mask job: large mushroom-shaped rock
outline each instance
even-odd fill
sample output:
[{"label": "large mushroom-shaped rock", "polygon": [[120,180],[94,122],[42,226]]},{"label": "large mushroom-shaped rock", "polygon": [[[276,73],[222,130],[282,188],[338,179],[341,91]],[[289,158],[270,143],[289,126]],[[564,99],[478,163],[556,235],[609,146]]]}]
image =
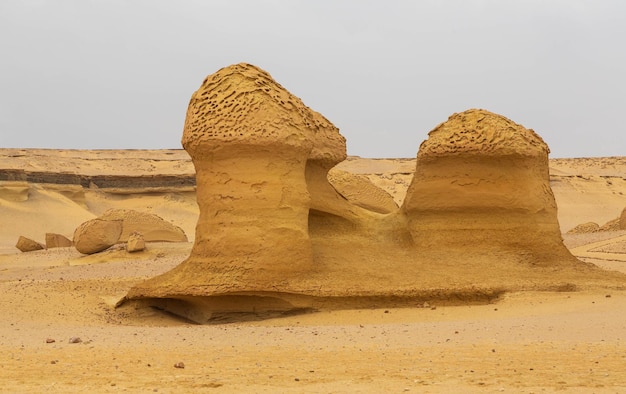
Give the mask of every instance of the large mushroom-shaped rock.
[{"label": "large mushroom-shaped rock", "polygon": [[472,109],[452,116],[429,133],[428,139],[421,144],[417,157],[416,171],[402,208],[408,219],[409,230],[415,244],[422,250],[444,250],[452,252],[451,258],[459,258],[459,265],[467,258],[486,256],[514,259],[532,264],[548,264],[573,258],[563,244],[557,219],[556,203],[549,184],[548,147],[536,133],[502,116],[481,109]]},{"label": "large mushroom-shaped rock", "polygon": [[109,209],[97,218],[104,220],[121,220],[123,224],[122,232],[117,242],[127,242],[130,235],[134,232],[141,233],[146,242],[187,242],[188,240],[186,235],[182,229],[154,214],[125,209]]},{"label": "large mushroom-shaped rock", "polygon": [[96,218],[83,223],[74,231],[73,242],[75,247],[80,253],[87,254],[93,254],[104,250],[116,244],[122,232],[123,220],[104,220]]},{"label": "large mushroom-shaped rock", "polygon": [[16,244],[16,248],[23,252],[28,252],[45,249],[44,248],[44,246],[37,242],[29,238],[22,236],[20,236]]},{"label": "large mushroom-shaped rock", "polygon": [[345,140],[328,120],[308,107],[271,78],[267,72],[248,64],[236,64],[222,69],[207,77],[190,99],[182,139],[183,146],[190,155],[196,170],[197,198],[200,212],[193,249],[189,258],[171,271],[140,284],[129,291],[127,298],[161,297],[170,298],[251,292],[294,291],[289,287],[293,278],[306,276],[313,264],[311,245],[308,230],[309,210],[314,203],[307,186],[309,177],[323,179],[327,188],[337,195],[326,179],[327,171],[346,157]]}]

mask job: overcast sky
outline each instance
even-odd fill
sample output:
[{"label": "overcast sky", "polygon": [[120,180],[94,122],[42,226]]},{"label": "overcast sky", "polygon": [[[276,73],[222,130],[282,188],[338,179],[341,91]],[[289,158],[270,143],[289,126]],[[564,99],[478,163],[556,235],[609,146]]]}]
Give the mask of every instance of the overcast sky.
[{"label": "overcast sky", "polygon": [[551,157],[626,156],[626,0],[461,0],[383,1],[345,0],[275,1],[39,0],[0,0],[0,147],[132,149],[179,148],[187,102],[206,76],[232,63],[249,62],[266,70],[282,85],[336,125],[348,141],[348,154],[366,157],[413,157],[429,131],[453,113],[481,107],[505,116],[539,133],[551,147]]}]

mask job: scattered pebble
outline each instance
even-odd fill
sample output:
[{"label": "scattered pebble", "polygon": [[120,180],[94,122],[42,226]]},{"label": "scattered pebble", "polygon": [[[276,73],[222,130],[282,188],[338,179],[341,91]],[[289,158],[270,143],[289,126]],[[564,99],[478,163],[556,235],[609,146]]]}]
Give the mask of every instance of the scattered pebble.
[{"label": "scattered pebble", "polygon": [[52,364],[57,364],[58,361],[57,360],[53,360],[49,363]]},{"label": "scattered pebble", "polygon": [[604,296],[607,298],[611,298],[611,294],[608,294]]},{"label": "scattered pebble", "polygon": [[81,343],[82,341],[83,340],[79,337],[72,337],[69,339],[69,343],[73,344],[77,343]]},{"label": "scattered pebble", "polygon": [[293,379],[298,382],[299,381],[301,380],[298,378]]},{"label": "scattered pebble", "polygon": [[431,305],[427,302],[424,302],[423,304],[423,308],[429,308],[430,306]]},{"label": "scattered pebble", "polygon": [[176,368],[183,369],[185,368],[185,364],[182,362],[178,362],[174,364],[175,369]]},{"label": "scattered pebble", "polygon": [[55,343],[55,339],[49,338],[47,338],[46,341],[46,343]]}]

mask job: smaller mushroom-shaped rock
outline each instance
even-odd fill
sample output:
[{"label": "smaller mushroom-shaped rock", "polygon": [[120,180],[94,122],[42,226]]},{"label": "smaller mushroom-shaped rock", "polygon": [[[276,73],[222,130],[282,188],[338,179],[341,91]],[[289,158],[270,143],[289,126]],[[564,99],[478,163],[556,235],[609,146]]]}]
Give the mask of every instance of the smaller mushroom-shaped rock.
[{"label": "smaller mushroom-shaped rock", "polygon": [[92,219],[82,224],[75,230],[74,237],[74,244],[77,250],[84,254],[93,254],[104,250],[116,244],[122,232],[122,220],[110,220]]}]

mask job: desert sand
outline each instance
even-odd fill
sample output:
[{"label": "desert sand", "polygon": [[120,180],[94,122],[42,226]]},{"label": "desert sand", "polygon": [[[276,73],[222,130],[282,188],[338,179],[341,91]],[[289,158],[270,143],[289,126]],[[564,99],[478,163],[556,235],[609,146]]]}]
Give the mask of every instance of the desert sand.
[{"label": "desert sand", "polygon": [[[321,312],[266,320],[198,326],[153,309],[112,308],[111,304],[134,284],[174,267],[188,256],[192,243],[149,243],[146,251],[131,255],[118,249],[85,257],[72,248],[59,248],[21,254],[13,245],[21,234],[42,242],[45,232],[57,232],[70,237],[76,225],[111,208],[127,208],[156,213],[186,230],[191,242],[198,213],[192,182],[174,185],[159,181],[162,175],[170,179],[193,178],[193,167],[185,151],[74,151],[1,149],[0,216],[2,310],[0,362],[1,392],[219,392],[550,392],[566,390],[581,392],[621,392],[626,386],[625,366],[626,294],[618,282],[614,288],[572,292],[526,292],[506,294],[497,300],[446,305],[437,303],[400,308],[377,308]],[[551,159],[551,184],[555,194],[563,234],[578,223],[593,221],[601,223],[618,217],[626,202],[626,158]],[[564,234],[565,243],[578,258],[610,270],[626,272],[626,231],[586,234]],[[365,159],[351,156],[338,168],[365,176],[392,195],[400,205],[414,169],[414,159]],[[90,176],[117,176],[117,184],[97,186]],[[67,174],[77,175],[87,186],[54,179]],[[71,337],[80,337],[81,343],[68,343]],[[173,367],[183,361],[185,368]]]},{"label": "desert sand", "polygon": [[[619,392],[626,389],[625,317],[626,293],[625,158],[548,159],[548,147],[534,131],[482,109],[455,114],[434,129],[418,150],[417,159],[367,159],[345,156],[345,140],[327,119],[307,107],[255,66],[242,64],[227,67],[208,77],[191,99],[182,141],[186,151],[97,151],[0,149],[0,286],[2,290],[0,333],[0,392],[447,392]],[[15,243],[36,245],[46,239],[64,240],[74,238],[74,246],[19,252]],[[138,237],[147,248],[131,253],[124,242],[100,251],[118,241]],[[88,230],[101,227],[102,237]]]}]

